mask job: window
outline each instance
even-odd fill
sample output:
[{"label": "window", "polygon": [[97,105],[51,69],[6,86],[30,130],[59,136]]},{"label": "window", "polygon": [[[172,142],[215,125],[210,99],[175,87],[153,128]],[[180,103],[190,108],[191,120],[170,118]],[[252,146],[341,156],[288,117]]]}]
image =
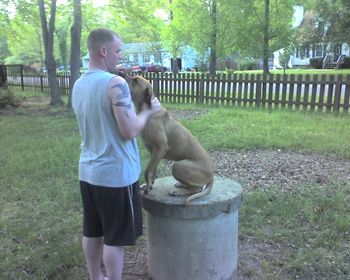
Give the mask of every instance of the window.
[{"label": "window", "polygon": [[151,62],[150,61],[150,54],[148,53],[144,53],[143,56],[143,63]]},{"label": "window", "polygon": [[300,49],[300,58],[308,58],[310,56],[309,53],[309,48],[308,44],[307,46],[303,45],[305,46],[301,46]]},{"label": "window", "polygon": [[322,44],[317,44],[315,47],[315,57],[322,57],[323,55],[323,48]]},{"label": "window", "polygon": [[155,62],[157,63],[161,63],[161,62],[162,58],[161,60],[162,56],[160,51],[159,51],[155,53]]}]

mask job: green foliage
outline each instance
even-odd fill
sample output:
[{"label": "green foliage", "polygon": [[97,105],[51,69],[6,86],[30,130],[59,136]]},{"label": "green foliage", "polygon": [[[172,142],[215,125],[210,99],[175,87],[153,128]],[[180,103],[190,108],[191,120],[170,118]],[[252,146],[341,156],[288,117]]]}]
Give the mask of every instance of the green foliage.
[{"label": "green foliage", "polygon": [[[215,29],[217,58],[222,58],[239,53],[243,57],[250,57],[261,58],[263,49],[263,35],[264,1],[258,0],[216,0],[217,6],[216,16],[217,26],[212,25],[212,1],[192,0],[164,0],[150,1],[134,0],[128,1],[110,0],[107,6],[97,6],[93,0],[82,1],[83,26],[81,41],[81,55],[86,54],[86,38],[91,30],[98,27],[108,27],[119,32],[124,42],[139,42],[162,41],[162,46],[166,46],[173,56],[182,56],[184,45],[189,45],[195,49],[201,62],[207,63],[212,41],[211,33]],[[0,6],[0,22],[5,31],[3,36],[8,46],[0,40],[0,44],[5,50],[1,52],[0,59],[9,63],[43,63],[44,55],[37,1],[31,0],[10,1],[4,0]],[[342,0],[331,1],[311,0],[298,1],[278,0],[270,0],[270,23],[269,27],[270,39],[269,43],[270,55],[272,51],[286,47],[293,39],[292,21],[293,7],[294,3],[305,4],[306,9],[312,9],[318,12],[323,21],[330,21],[333,30],[324,39],[330,39],[335,42],[349,42],[348,34],[349,18],[349,2]],[[55,59],[62,64],[69,63],[67,52],[70,48],[69,31],[71,20],[72,1],[58,2],[56,21]],[[154,16],[160,9],[167,13],[171,11],[173,16],[170,23]],[[11,22],[9,20],[8,2],[13,2],[16,6],[16,13],[12,15]],[[302,34],[303,40],[315,40],[313,33],[307,30]]]},{"label": "green foliage", "polygon": [[[290,57],[292,54],[293,53],[292,48],[285,48],[284,50],[279,53],[279,62],[283,68],[284,70],[288,68],[288,64],[290,60]],[[284,72],[285,74],[285,71]]]},{"label": "green foliage", "polygon": [[330,26],[327,32],[327,40],[328,40],[334,43],[345,42],[350,44],[350,1],[344,0],[317,0],[315,4],[315,9],[319,14],[320,18]]},{"label": "green foliage", "polygon": [[19,102],[14,93],[13,90],[9,89],[8,87],[4,87],[0,86],[0,109],[6,107],[10,106],[15,107],[19,106]]},{"label": "green foliage", "polygon": [[318,57],[316,58],[310,58],[310,63],[311,67],[318,69],[322,69],[323,67],[323,59],[322,57]]},{"label": "green foliage", "polygon": [[345,57],[341,66],[343,69],[350,69],[350,56],[346,56],[348,57]]},{"label": "green foliage", "polygon": [[0,39],[0,64],[4,64],[5,58],[9,56],[11,54],[8,47],[7,38],[5,36],[1,36]]},{"label": "green foliage", "polygon": [[258,67],[255,59],[251,58],[246,58],[237,61],[238,66],[238,70],[244,71],[247,70],[253,70],[258,69]]}]

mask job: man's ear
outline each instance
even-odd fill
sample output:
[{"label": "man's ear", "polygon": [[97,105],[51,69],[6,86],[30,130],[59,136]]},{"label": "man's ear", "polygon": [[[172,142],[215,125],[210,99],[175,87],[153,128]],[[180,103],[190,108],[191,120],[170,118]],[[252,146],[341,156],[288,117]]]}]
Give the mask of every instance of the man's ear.
[{"label": "man's ear", "polygon": [[105,47],[100,47],[99,52],[100,55],[104,57],[106,56],[107,52],[107,48]]},{"label": "man's ear", "polygon": [[149,88],[147,88],[145,89],[144,98],[144,103],[145,101],[147,105],[148,103],[148,105],[151,109],[151,95],[149,91]]}]

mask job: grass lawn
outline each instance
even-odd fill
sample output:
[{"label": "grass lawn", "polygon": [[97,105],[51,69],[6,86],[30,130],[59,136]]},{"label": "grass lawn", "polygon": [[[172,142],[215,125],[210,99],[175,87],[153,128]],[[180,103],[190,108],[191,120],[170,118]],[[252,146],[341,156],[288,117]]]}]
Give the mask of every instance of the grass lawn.
[{"label": "grass lawn", "polygon": [[[54,109],[40,111],[47,106],[42,104],[36,110],[28,111],[29,108],[18,108],[16,113],[0,113],[0,193],[0,279],[88,279],[80,246],[82,217],[80,197],[77,179],[80,137],[74,115],[64,110]],[[350,279],[350,184],[344,186],[334,185],[319,187],[301,185],[288,193],[273,186],[264,190],[257,189],[245,194],[240,213],[239,237],[241,243],[249,239],[253,239],[272,248],[277,252],[273,258],[265,255],[259,275],[253,268],[245,267],[243,273],[247,278],[258,279]],[[209,112],[198,119],[188,120],[183,122],[207,149],[269,149],[276,148],[288,150],[331,154],[350,160],[350,116],[325,114],[278,111],[273,112],[251,109],[225,109],[209,107],[196,107],[197,110],[205,109]],[[144,164],[148,159],[148,155],[140,142],[142,160]],[[169,105],[168,108],[185,109],[195,109],[187,105]]]},{"label": "grass lawn", "polygon": [[[300,74],[304,75],[308,74],[312,75],[313,74],[317,74],[338,75],[350,75],[350,69],[286,69],[286,74],[290,75],[291,74],[300,75]],[[235,71],[235,73],[256,74],[261,74],[264,72],[261,70],[248,70],[246,71]],[[280,69],[276,70],[270,70],[270,73],[275,74],[284,74],[284,71]]]}]

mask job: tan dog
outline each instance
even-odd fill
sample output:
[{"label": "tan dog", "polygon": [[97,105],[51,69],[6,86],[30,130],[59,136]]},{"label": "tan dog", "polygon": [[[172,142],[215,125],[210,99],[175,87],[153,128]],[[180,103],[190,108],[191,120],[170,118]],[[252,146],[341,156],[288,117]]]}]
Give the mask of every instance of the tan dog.
[{"label": "tan dog", "polygon": [[[185,203],[187,204],[195,199],[206,195],[212,190],[213,184],[213,168],[212,161],[209,155],[206,151],[188,130],[179,122],[173,119],[165,108],[164,108],[150,118],[141,134],[141,136],[147,149],[151,154],[151,158],[145,171],[146,193],[151,189],[156,177],[156,168],[161,159],[166,159],[176,161],[172,168],[172,173],[175,179],[181,183],[183,187],[197,188],[201,188],[201,191],[195,193],[186,198]],[[139,111],[142,104],[146,101],[150,106],[150,100],[153,95],[153,89],[151,84],[141,76],[131,77],[123,75],[128,83],[136,110]]]}]

